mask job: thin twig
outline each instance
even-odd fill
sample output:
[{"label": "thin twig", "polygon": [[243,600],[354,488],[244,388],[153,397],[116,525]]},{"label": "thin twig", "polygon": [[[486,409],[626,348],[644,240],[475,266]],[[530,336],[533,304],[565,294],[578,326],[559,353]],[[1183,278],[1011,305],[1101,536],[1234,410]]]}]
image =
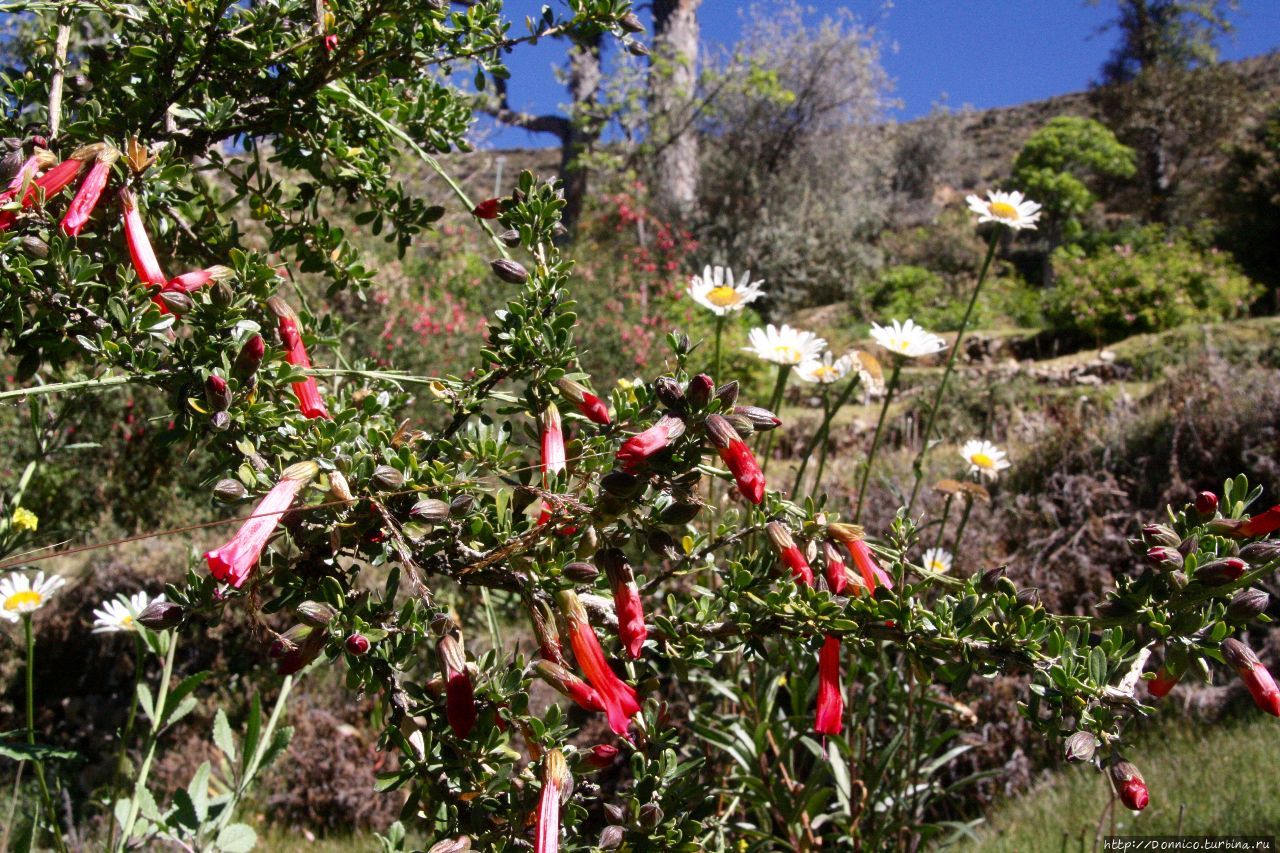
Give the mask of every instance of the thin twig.
[{"label": "thin twig", "polygon": [[68,49],[70,31],[66,6],[59,7],[53,71],[51,78],[48,111],[49,136],[51,141],[56,139],[61,122],[62,103],[64,84],[66,57]]}]

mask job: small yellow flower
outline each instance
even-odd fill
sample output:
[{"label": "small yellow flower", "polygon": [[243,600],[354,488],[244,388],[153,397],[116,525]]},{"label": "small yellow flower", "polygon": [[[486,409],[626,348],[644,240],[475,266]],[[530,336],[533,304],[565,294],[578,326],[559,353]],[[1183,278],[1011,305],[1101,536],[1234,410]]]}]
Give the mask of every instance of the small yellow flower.
[{"label": "small yellow flower", "polygon": [[19,507],[13,513],[11,520],[12,526],[17,529],[33,532],[37,531],[39,519],[36,514],[25,508]]}]

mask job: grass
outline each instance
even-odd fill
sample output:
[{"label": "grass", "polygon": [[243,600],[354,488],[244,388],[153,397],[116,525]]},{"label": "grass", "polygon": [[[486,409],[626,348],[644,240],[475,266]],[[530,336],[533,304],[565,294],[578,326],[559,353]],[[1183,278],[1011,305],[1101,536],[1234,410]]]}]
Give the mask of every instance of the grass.
[{"label": "grass", "polygon": [[[1274,835],[1280,827],[1280,775],[1274,770],[1280,754],[1280,724],[1269,716],[1250,714],[1247,722],[1206,725],[1171,720],[1147,736],[1127,755],[1141,769],[1151,793],[1151,804],[1137,816],[1121,807],[1116,811],[1115,834],[1169,835],[1182,834]],[[976,840],[954,849],[987,853],[1060,850],[1069,851],[1092,850],[1100,816],[1111,795],[1105,778],[1090,766],[1066,768],[1043,785],[1003,805],[992,814]]]}]

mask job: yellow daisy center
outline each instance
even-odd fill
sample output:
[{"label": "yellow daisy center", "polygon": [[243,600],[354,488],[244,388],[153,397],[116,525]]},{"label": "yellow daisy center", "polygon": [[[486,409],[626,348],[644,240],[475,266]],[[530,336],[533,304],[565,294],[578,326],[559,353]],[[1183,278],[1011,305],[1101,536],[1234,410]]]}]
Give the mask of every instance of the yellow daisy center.
[{"label": "yellow daisy center", "polygon": [[931,561],[929,568],[932,571],[938,573],[943,573],[947,570],[945,564],[939,560],[935,559]]},{"label": "yellow daisy center", "polygon": [[839,371],[833,366],[820,365],[813,369],[813,376],[821,381],[829,378],[838,378]]},{"label": "yellow daisy center", "polygon": [[34,590],[18,591],[11,595],[5,600],[4,605],[5,610],[10,611],[21,611],[25,609],[33,609],[40,606],[43,599],[41,594]]},{"label": "yellow daisy center", "polygon": [[729,307],[735,305],[741,299],[738,293],[733,287],[727,286],[718,286],[713,288],[708,292],[706,297],[709,302],[718,307]]},{"label": "yellow daisy center", "polygon": [[971,456],[970,460],[972,464],[981,468],[989,469],[994,467],[995,463],[994,459],[989,454],[982,452],[976,452]]},{"label": "yellow daisy center", "polygon": [[119,620],[119,624],[123,627],[127,628],[132,626],[134,621],[134,617],[130,614],[126,614]]},{"label": "yellow daisy center", "polygon": [[798,349],[789,345],[782,344],[776,346],[774,351],[776,356],[779,360],[790,362],[796,362],[800,361],[801,355]]},{"label": "yellow daisy center", "polygon": [[992,215],[999,218],[1009,220],[1016,220],[1019,216],[1017,208],[1009,203],[996,201],[989,204],[989,210]]}]

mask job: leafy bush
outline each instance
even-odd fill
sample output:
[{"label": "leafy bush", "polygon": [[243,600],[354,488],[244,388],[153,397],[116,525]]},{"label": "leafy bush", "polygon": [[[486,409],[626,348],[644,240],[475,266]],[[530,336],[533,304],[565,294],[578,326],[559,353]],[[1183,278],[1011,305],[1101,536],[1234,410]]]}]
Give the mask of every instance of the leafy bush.
[{"label": "leafy bush", "polygon": [[1054,252],[1053,262],[1057,277],[1056,285],[1044,293],[1044,317],[1056,328],[1089,336],[1099,341],[1111,341],[1138,332],[1160,331],[1188,322],[1206,322],[1242,316],[1259,291],[1258,286],[1241,273],[1230,256],[1211,248],[1205,250],[1185,236],[1167,236],[1161,227],[1152,226],[1137,232],[1135,241],[1098,249],[1094,254],[1078,247],[1062,247]]},{"label": "leafy bush", "polygon": [[[871,306],[875,317],[912,318],[928,328],[940,331],[952,331],[959,328],[966,308],[966,290],[971,289],[972,281],[965,287],[923,267],[911,265],[899,265],[887,269],[879,276],[872,292]],[[987,282],[975,306],[971,324],[978,328],[1010,325],[1035,326],[1039,320],[1039,294],[1016,276],[1003,276]]]}]

